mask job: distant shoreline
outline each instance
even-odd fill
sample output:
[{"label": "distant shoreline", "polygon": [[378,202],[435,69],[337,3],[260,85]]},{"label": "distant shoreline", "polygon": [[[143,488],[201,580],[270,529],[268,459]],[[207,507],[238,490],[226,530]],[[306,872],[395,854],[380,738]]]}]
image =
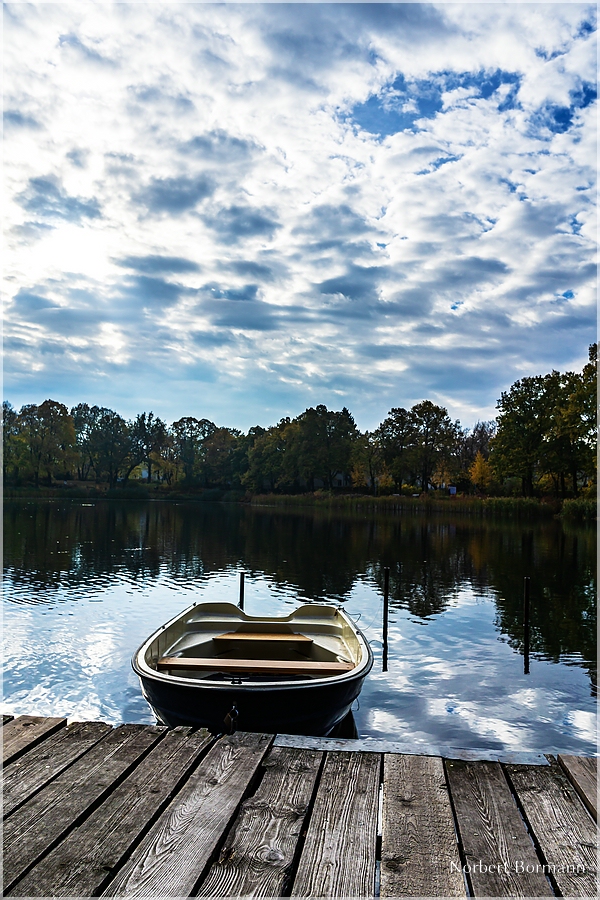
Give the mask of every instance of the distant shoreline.
[{"label": "distant shoreline", "polygon": [[209,488],[199,491],[167,490],[136,484],[108,490],[105,486],[68,486],[13,487],[4,489],[5,502],[40,500],[93,500],[185,503],[190,502],[223,502],[244,503],[256,507],[295,509],[303,508],[350,512],[373,513],[414,514],[447,513],[480,517],[517,519],[558,517],[571,520],[594,522],[597,518],[597,504],[594,498],[559,499],[551,498],[448,496],[435,492],[420,496],[393,495],[375,496],[364,494],[337,494],[324,491],[289,495],[277,494],[251,495],[242,491]]}]

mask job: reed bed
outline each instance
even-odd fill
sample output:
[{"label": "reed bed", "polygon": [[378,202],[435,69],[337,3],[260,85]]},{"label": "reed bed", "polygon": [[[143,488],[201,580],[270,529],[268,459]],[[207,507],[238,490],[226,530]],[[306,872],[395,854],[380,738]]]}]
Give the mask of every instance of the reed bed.
[{"label": "reed bed", "polygon": [[460,497],[421,496],[417,497],[395,496],[374,497],[366,495],[337,495],[323,492],[292,495],[278,495],[274,494],[258,495],[251,498],[252,505],[264,505],[280,507],[313,507],[327,509],[402,513],[414,514],[449,513],[483,517],[506,518],[525,518],[552,517],[561,513],[561,500],[541,500],[537,498],[493,497],[486,498],[474,497]]}]

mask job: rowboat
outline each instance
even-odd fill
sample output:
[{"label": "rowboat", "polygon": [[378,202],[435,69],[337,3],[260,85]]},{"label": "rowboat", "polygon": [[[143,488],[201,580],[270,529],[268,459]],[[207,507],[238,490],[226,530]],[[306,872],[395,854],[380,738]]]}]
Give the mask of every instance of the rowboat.
[{"label": "rowboat", "polygon": [[348,714],[373,663],[373,653],[363,635],[343,609],[329,604],[306,603],[284,617],[251,616],[232,603],[208,602],[192,605],[152,634],[138,649],[132,659],[133,668],[140,680],[142,692],[160,722],[170,727],[181,726],[206,727],[214,733],[236,730],[275,733],[326,735]]}]

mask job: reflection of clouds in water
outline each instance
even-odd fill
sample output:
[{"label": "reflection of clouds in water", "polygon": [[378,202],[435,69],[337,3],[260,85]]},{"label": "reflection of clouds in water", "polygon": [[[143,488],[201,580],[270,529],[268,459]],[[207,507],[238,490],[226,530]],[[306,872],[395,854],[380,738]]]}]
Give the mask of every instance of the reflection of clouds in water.
[{"label": "reflection of clouds in water", "polygon": [[107,631],[92,632],[85,637],[81,651],[81,665],[83,672],[89,675],[94,675],[108,668],[114,668],[116,664],[114,654],[117,644],[114,634]]},{"label": "reflection of clouds in water", "polygon": [[71,720],[91,721],[106,720],[106,706],[97,694],[91,691],[86,692],[85,696],[81,696],[79,690],[71,691],[61,689],[59,694],[51,687],[36,685],[32,690],[17,692],[5,706],[7,712],[17,715],[23,714],[22,709],[26,708],[29,714],[41,716],[65,717]]},{"label": "reflection of clouds in water", "polygon": [[414,733],[414,725],[409,721],[401,718],[401,716],[388,710],[370,710],[368,716],[370,727],[377,733],[386,734],[391,733],[395,735],[399,738],[405,736],[415,742],[427,740],[427,735],[418,732]]},{"label": "reflection of clouds in water", "polygon": [[598,740],[597,717],[591,712],[580,710],[574,710],[567,713],[564,723],[567,727],[568,732],[582,739],[587,740],[593,743]]},{"label": "reflection of clouds in water", "polygon": [[460,717],[469,727],[472,732],[488,740],[494,738],[500,741],[504,747],[513,750],[520,750],[527,745],[527,725],[512,724],[502,719],[489,715],[489,709],[485,709],[482,705],[461,701],[456,698],[436,698],[427,700],[427,709],[430,715],[444,717],[451,715]]},{"label": "reflection of clouds in water", "polygon": [[412,682],[409,669],[410,669],[409,663],[405,663],[396,668],[393,673],[374,670],[377,665],[381,665],[380,660],[374,664],[374,668],[368,676],[370,684],[374,686],[379,682],[380,689],[390,688],[395,692],[405,689],[410,689]]}]

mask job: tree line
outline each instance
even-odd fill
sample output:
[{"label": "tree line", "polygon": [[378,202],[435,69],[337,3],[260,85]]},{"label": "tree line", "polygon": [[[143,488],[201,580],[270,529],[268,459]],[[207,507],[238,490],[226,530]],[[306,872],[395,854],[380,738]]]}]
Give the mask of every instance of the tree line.
[{"label": "tree line", "polygon": [[589,361],[581,373],[569,372],[522,378],[500,395],[497,420],[479,422],[471,429],[463,428],[458,420],[451,421],[446,409],[426,399],[410,408],[393,407],[375,431],[360,431],[347,407],[335,412],[320,404],[293,418],[285,417],[272,427],[255,426],[245,433],[233,428],[221,427],[209,420],[185,416],[169,425],[149,411],[127,420],[113,410],[81,403],[69,410],[63,403],[48,399],[39,405],[25,404],[18,412],[6,400],[3,404],[4,476],[5,484],[52,484],[55,480],[103,483],[112,488],[140,478],[170,487],[209,488],[290,493],[326,488],[376,493],[413,493],[454,486],[460,492],[495,494],[520,491],[526,496],[542,493],[573,497],[596,482],[596,389],[597,345],[590,346]]}]

